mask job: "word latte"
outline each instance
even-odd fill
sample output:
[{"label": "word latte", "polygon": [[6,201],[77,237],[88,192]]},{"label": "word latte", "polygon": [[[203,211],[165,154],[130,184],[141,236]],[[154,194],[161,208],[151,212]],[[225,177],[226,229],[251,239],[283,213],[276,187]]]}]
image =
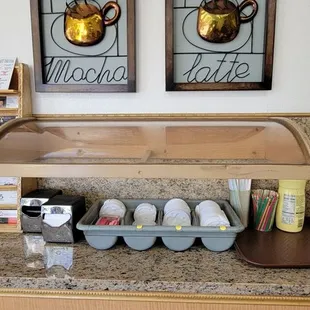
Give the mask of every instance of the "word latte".
[{"label": "word latte", "polygon": [[210,62],[206,61],[203,54],[197,54],[197,55],[189,70],[188,70],[182,75],[186,77],[188,83],[217,83],[224,82],[228,83],[235,82],[245,79],[250,75],[250,65],[246,62],[239,60],[241,54],[223,54],[217,55],[217,60]]}]

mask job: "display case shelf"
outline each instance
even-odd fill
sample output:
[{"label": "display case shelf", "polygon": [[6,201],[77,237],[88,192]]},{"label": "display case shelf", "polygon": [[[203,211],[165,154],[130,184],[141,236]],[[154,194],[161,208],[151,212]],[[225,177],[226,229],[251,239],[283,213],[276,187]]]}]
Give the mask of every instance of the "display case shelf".
[{"label": "display case shelf", "polygon": [[0,203],[0,210],[16,210],[18,206],[16,205],[18,204],[5,204],[1,205]]},{"label": "display case shelf", "polygon": [[160,119],[128,121],[109,121],[104,119],[84,120],[76,119],[64,120],[60,118],[49,119],[39,118],[26,118],[9,122],[0,128],[0,167],[2,175],[16,175],[22,177],[108,177],[139,178],[219,178],[223,179],[232,178],[272,179],[284,178],[308,179],[310,168],[310,152],[309,141],[301,129],[293,122],[285,118],[249,119],[210,119],[192,120],[182,119],[166,121]]},{"label": "display case shelf", "polygon": [[3,116],[17,116],[18,114],[18,109],[16,108],[0,108],[0,115]]},{"label": "display case shelf", "polygon": [[3,95],[18,95],[19,93],[19,91],[18,90],[10,89],[8,90],[0,90],[2,96]]},{"label": "display case shelf", "polygon": [[14,185],[1,185],[0,187],[0,191],[17,191],[18,187]]}]

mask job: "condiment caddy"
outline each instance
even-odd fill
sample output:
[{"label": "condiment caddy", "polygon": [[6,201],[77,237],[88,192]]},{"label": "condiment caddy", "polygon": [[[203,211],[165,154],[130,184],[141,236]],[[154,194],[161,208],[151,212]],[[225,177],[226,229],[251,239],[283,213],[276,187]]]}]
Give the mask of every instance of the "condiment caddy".
[{"label": "condiment caddy", "polygon": [[24,196],[21,200],[21,222],[24,233],[37,233],[42,232],[42,235],[45,242],[58,243],[73,243],[79,240],[83,234],[78,230],[76,228],[77,223],[86,212],[85,201],[85,197],[79,196],[74,196],[62,195],[62,190],[37,189]]},{"label": "condiment caddy", "polygon": [[[123,237],[126,244],[130,247],[136,250],[146,250],[152,247],[155,243],[157,239],[161,238],[164,244],[170,249],[176,251],[183,251],[189,249],[194,243],[196,239],[200,238],[205,247],[213,251],[224,251],[230,248],[233,244],[238,233],[242,232],[244,228],[235,212],[227,201],[222,200],[216,201],[227,217],[230,223],[230,227],[223,226],[215,227],[201,227],[199,224],[199,219],[195,211],[196,206],[200,204],[202,200],[185,200],[191,211],[191,226],[163,226],[162,223],[164,215],[164,208],[168,200],[120,200],[126,207],[127,211],[119,226],[99,225],[95,225],[99,217],[100,210],[104,204],[105,200],[99,200],[92,206],[81,220],[77,223],[77,228],[83,231],[86,239],[90,246],[100,250],[107,250],[115,245],[119,237]],[[133,215],[137,206],[147,203],[152,204],[157,208],[156,225],[132,225],[134,221]]]}]

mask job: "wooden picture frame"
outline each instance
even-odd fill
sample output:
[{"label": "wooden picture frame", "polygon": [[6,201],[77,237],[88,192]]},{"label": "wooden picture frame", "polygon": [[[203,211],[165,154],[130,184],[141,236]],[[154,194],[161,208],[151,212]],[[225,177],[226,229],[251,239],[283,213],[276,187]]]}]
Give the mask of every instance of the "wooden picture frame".
[{"label": "wooden picture frame", "polygon": [[[91,55],[87,54],[90,50],[88,46],[77,46],[72,43],[68,52],[67,45],[71,43],[67,39],[65,48],[60,42],[64,42],[65,35],[59,31],[52,33],[57,19],[63,23],[66,10],[60,12],[55,9],[55,13],[53,10],[53,1],[55,7],[61,5],[65,7],[66,2],[72,4],[71,0],[34,0],[30,0],[31,12],[34,64],[35,80],[35,88],[37,92],[65,92],[69,93],[80,92],[136,92],[136,58],[135,35],[135,0],[115,0],[116,3],[123,3],[126,8],[125,12],[122,11],[119,19],[113,27],[113,39],[110,34],[112,30],[106,30],[104,34],[104,39],[98,45],[105,43],[105,36],[108,37],[112,45],[102,53],[103,47],[90,46],[98,50],[92,50]],[[63,49],[63,55],[59,57],[53,55],[56,53],[51,48],[53,56],[48,55],[50,46],[54,47],[45,37],[48,32],[56,43],[55,48]],[[77,62],[78,57],[82,65],[71,66],[71,60]],[[51,12],[45,13],[41,11],[49,4]],[[97,0],[96,4],[107,3],[107,0]],[[43,18],[47,26],[51,24],[50,28],[45,30],[43,23]],[[52,25],[49,20],[50,16],[55,16]],[[121,35],[127,39],[125,40],[119,39],[120,31],[122,31]],[[110,59],[111,68],[105,66]],[[111,16],[105,17],[104,15],[103,20],[110,20]],[[57,25],[58,31],[63,25]],[[55,36],[61,36],[56,42]],[[121,51],[122,49],[126,51],[126,56]],[[118,26],[121,20],[123,26]],[[65,62],[58,63],[59,59]],[[51,84],[50,77],[54,78]],[[61,79],[66,82],[61,83]],[[110,55],[112,52],[117,54]],[[76,54],[77,47],[79,49]]]},{"label": "wooden picture frame", "polygon": [[[184,59],[178,64],[188,64],[189,71],[182,71],[178,68],[176,58],[177,53],[180,48],[180,44],[176,44],[176,37],[175,32],[181,30],[175,29],[178,24],[179,16],[175,16],[178,9],[187,8],[199,11],[199,5],[195,7],[186,4],[186,0],[170,0],[166,0],[166,91],[222,91],[245,90],[272,90],[272,84],[273,67],[274,51],[275,30],[276,12],[276,4],[277,0],[256,0],[257,2],[266,1],[265,6],[265,15],[263,15],[265,21],[264,28],[265,29],[264,36],[260,41],[264,40],[264,50],[262,54],[262,73],[256,73],[261,80],[257,81],[241,82],[215,81],[216,76],[215,72],[216,68],[212,68],[208,62],[201,63],[206,67],[202,67],[206,74],[206,79],[193,80],[193,75],[188,79],[188,72],[192,73],[191,69],[197,69],[201,64],[196,58],[194,62],[189,62]],[[194,42],[191,48],[195,49],[194,55],[207,54],[202,56],[210,57],[211,53],[202,53],[201,45],[197,46]],[[226,62],[225,57],[225,52],[220,51],[212,54],[222,55],[217,62]],[[195,19],[192,19],[191,28],[191,32],[198,30],[197,22],[194,26]],[[183,35],[186,36],[184,30],[189,23],[184,20],[182,26]],[[209,44],[210,42],[204,41],[198,32],[196,40]],[[252,20],[251,31],[252,41],[251,53],[253,53],[253,22]],[[187,80],[182,82],[180,77],[184,72],[187,73]],[[176,2],[185,3],[183,7],[175,7]],[[211,43],[213,48],[221,45],[216,43]],[[192,5],[196,0],[187,0]],[[178,77],[176,72],[181,72]],[[238,1],[239,6],[242,0]],[[227,81],[229,77],[226,73]],[[243,53],[234,53],[238,55]],[[183,4],[176,4],[180,6]],[[201,0],[195,2],[201,2]],[[261,10],[260,14],[263,14]]]}]

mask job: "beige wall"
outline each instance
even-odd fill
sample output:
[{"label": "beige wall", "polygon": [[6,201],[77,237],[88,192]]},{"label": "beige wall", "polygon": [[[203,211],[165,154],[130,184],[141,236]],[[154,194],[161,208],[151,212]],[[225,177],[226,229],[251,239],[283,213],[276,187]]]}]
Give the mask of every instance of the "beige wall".
[{"label": "beige wall", "polygon": [[[310,112],[309,100],[310,94],[309,81],[310,63],[309,59],[310,39],[305,30],[308,26],[310,6],[310,0],[278,0],[275,55],[274,86],[272,91],[229,92],[165,93],[165,82],[165,0],[136,0],[137,6],[137,56],[138,94],[34,94],[34,113],[129,113],[196,112],[224,113],[233,112]],[[33,66],[30,12],[29,0],[1,0],[0,36],[1,40],[1,49],[0,56],[17,56],[21,61]]]}]

